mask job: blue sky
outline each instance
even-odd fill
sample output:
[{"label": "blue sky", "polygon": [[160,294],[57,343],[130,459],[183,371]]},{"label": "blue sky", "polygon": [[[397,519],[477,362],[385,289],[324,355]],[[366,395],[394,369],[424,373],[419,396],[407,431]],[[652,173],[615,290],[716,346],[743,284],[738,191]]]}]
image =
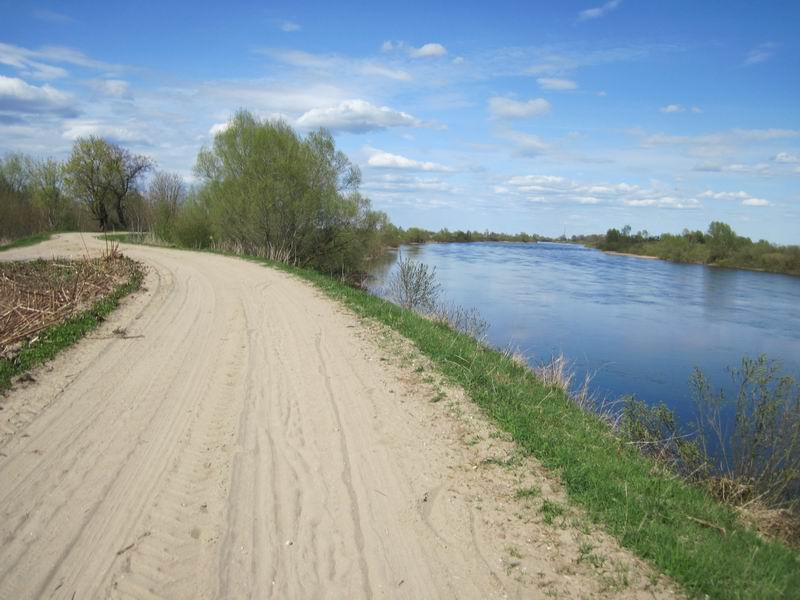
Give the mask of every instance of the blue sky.
[{"label": "blue sky", "polygon": [[283,118],[302,131],[325,125],[363,173],[363,191],[399,225],[537,232],[550,235],[597,232],[626,224],[655,233],[705,227],[712,220],[725,220],[742,234],[783,243],[800,243],[800,2],[635,1],[631,0],[496,3],[478,2],[401,3],[89,2],[32,3],[0,0],[0,154],[11,150],[65,158],[75,137],[100,134],[154,158],[161,169],[179,172],[190,182],[196,154],[240,107],[266,118]]}]

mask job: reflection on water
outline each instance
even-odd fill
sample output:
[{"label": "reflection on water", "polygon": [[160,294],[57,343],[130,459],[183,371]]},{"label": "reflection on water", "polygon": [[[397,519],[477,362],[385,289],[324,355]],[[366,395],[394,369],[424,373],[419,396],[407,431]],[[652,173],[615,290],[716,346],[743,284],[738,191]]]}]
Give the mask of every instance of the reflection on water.
[{"label": "reflection on water", "polygon": [[471,243],[406,246],[379,259],[371,270],[373,291],[379,292],[398,261],[398,253],[435,266],[447,300],[477,309],[490,324],[489,341],[496,346],[516,346],[535,362],[561,352],[572,359],[579,371],[593,373],[595,390],[611,399],[631,393],[649,402],[665,402],[681,414],[690,406],[688,379],[694,366],[699,367],[718,388],[729,381],[724,368],[738,365],[743,355],[765,354],[782,361],[789,372],[800,375],[800,278],[610,255],[578,246],[562,244]]}]

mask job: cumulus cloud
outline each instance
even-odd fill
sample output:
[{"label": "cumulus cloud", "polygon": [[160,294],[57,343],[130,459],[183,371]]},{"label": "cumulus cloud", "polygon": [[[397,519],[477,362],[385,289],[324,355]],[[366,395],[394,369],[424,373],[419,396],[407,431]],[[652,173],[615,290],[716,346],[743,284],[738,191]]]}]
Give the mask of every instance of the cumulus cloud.
[{"label": "cumulus cloud", "polygon": [[412,46],[402,41],[392,42],[394,41],[384,41],[381,47],[381,51],[385,53],[396,51],[403,51],[411,58],[439,57],[444,56],[448,53],[447,49],[441,44],[437,43],[427,43],[419,47]]},{"label": "cumulus cloud", "polygon": [[209,129],[208,133],[212,136],[216,136],[217,134],[222,133],[227,130],[230,126],[231,122],[227,121],[225,122],[221,122],[213,124]]},{"label": "cumulus cloud", "polygon": [[577,84],[574,80],[559,78],[541,77],[536,80],[539,85],[542,89],[558,91],[571,90],[578,88]]},{"label": "cumulus cloud", "polygon": [[770,42],[760,44],[749,51],[746,55],[743,63],[745,66],[749,66],[763,62],[772,57],[776,49],[776,44]]},{"label": "cumulus cloud", "polygon": [[37,86],[29,84],[22,79],[0,75],[0,112],[22,114],[53,114],[68,117],[77,116],[77,111],[74,106],[72,97],[68,94],[58,90],[49,85]]},{"label": "cumulus cloud", "polygon": [[621,4],[623,0],[611,0],[597,7],[586,9],[580,12],[577,18],[582,21],[595,19],[603,16],[617,9]]},{"label": "cumulus cloud", "polygon": [[677,113],[685,111],[682,106],[675,104],[670,104],[661,108],[660,111],[663,113]]},{"label": "cumulus cloud", "polygon": [[699,195],[700,197],[715,200],[728,201],[732,200],[736,201],[740,201],[741,205],[763,207],[772,205],[771,203],[765,199],[754,197],[748,193],[743,191],[729,192],[715,192],[711,190],[707,190]]},{"label": "cumulus cloud", "polygon": [[452,172],[451,168],[434,162],[420,161],[408,158],[404,156],[377,150],[368,158],[368,165],[372,167],[390,169],[398,169],[416,171],[441,172]]},{"label": "cumulus cloud", "polygon": [[420,120],[407,113],[384,106],[378,107],[364,100],[357,99],[342,102],[335,106],[324,108],[314,108],[304,113],[296,120],[296,124],[300,127],[309,129],[323,127],[336,131],[355,133],[361,133],[400,126],[419,127],[423,124]]},{"label": "cumulus cloud", "polygon": [[438,43],[427,43],[418,48],[410,47],[408,53],[411,58],[415,58],[432,57],[443,56],[447,54],[446,48],[442,45]]},{"label": "cumulus cloud", "polygon": [[489,111],[493,117],[505,119],[516,119],[527,118],[544,114],[550,111],[551,105],[548,101],[542,98],[538,98],[525,101],[518,101],[503,97],[492,97],[489,101]]}]

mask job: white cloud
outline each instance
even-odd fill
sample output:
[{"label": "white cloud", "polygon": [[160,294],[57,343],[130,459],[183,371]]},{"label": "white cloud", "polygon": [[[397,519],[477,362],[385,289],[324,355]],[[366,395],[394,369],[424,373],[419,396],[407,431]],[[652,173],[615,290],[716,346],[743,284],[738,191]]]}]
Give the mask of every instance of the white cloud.
[{"label": "white cloud", "polygon": [[708,198],[708,199],[725,201],[736,200],[740,201],[741,205],[748,206],[757,206],[761,207],[766,206],[771,206],[770,202],[764,199],[751,196],[749,193],[743,191],[731,192],[715,192],[711,190],[707,190],[699,195],[702,198]]},{"label": "white cloud", "polygon": [[702,108],[701,108],[697,106],[692,106],[691,108],[691,112],[698,114],[702,113],[703,112]]},{"label": "white cloud", "polygon": [[736,163],[724,164],[708,163],[694,167],[693,171],[706,172],[728,173],[739,174],[749,174],[768,175],[770,172],[770,167],[767,163],[747,164]]},{"label": "white cloud", "polygon": [[418,48],[410,47],[408,49],[408,53],[411,58],[436,57],[446,55],[447,51],[445,47],[438,43],[427,43]]},{"label": "white cloud", "polygon": [[749,66],[763,62],[769,59],[774,53],[776,49],[776,44],[769,42],[760,44],[749,51],[745,56],[744,65]]},{"label": "white cloud", "polygon": [[489,111],[493,117],[507,119],[516,119],[527,118],[544,114],[550,111],[551,106],[549,102],[542,98],[537,98],[522,102],[502,97],[492,97],[489,101]]},{"label": "white cloud", "polygon": [[564,90],[572,90],[578,88],[577,84],[574,80],[559,78],[553,78],[543,77],[536,80],[540,87],[547,90],[563,91]]},{"label": "white cloud", "polygon": [[109,123],[97,120],[75,120],[67,123],[62,133],[63,138],[69,140],[74,140],[80,137],[93,136],[108,138],[116,142],[136,142],[149,144],[150,140],[139,124],[133,123],[128,125],[113,123]]},{"label": "white cloud", "polygon": [[19,78],[0,76],[0,112],[22,114],[55,114],[68,117],[77,115],[72,97],[68,94],[46,84],[42,86],[31,85]]},{"label": "white cloud", "polygon": [[302,27],[297,23],[289,20],[279,21],[278,25],[281,31],[288,33],[299,31]]},{"label": "white cloud", "polygon": [[353,133],[361,133],[399,126],[420,127],[422,124],[420,120],[407,113],[395,110],[385,106],[378,107],[364,100],[356,99],[342,102],[335,106],[324,108],[314,108],[301,115],[296,121],[297,126],[304,128],[311,128],[324,127],[334,131],[343,131]]},{"label": "white cloud", "polygon": [[796,155],[785,152],[780,152],[774,156],[772,160],[779,163],[790,164],[800,164],[800,155]]},{"label": "white cloud", "polygon": [[647,207],[677,209],[695,209],[702,206],[697,199],[689,196],[677,196],[665,186],[654,183],[649,187],[626,183],[594,183],[578,181],[559,176],[543,175],[514,176],[494,191],[518,196],[527,201],[544,204],[589,205],[607,204],[634,207]]},{"label": "white cloud", "polygon": [[19,70],[22,75],[39,79],[51,79],[68,76],[68,72],[64,68],[48,63],[64,63],[84,68],[109,72],[119,72],[123,70],[122,66],[107,63],[93,59],[74,49],[66,47],[48,46],[37,50],[33,50],[0,42],[0,64],[6,65]]},{"label": "white cloud", "polygon": [[225,131],[230,127],[231,123],[230,121],[224,121],[226,122],[221,122],[213,124],[208,131],[209,135],[214,136]]},{"label": "white cloud", "polygon": [[437,43],[427,43],[419,47],[415,47],[402,41],[392,42],[394,41],[385,41],[381,46],[381,52],[387,53],[395,51],[403,51],[411,58],[420,58],[445,56],[448,52],[446,48],[441,44]]},{"label": "white cloud", "polygon": [[749,198],[742,201],[742,205],[749,206],[756,206],[758,207],[771,206],[771,203],[764,199],[756,198]]},{"label": "white cloud", "polygon": [[399,155],[377,150],[372,154],[368,160],[368,165],[374,167],[380,168],[410,170],[434,172],[451,172],[452,168],[433,162],[419,161]]},{"label": "white cloud", "polygon": [[419,176],[403,173],[387,173],[376,177],[375,176],[365,179],[364,186],[365,191],[372,192],[378,192],[384,195],[388,194],[393,195],[413,193],[417,194],[422,193],[455,194],[461,192],[458,188],[436,177]]},{"label": "white cloud", "polygon": [[579,20],[589,20],[598,18],[604,16],[604,15],[617,9],[621,4],[623,0],[611,0],[598,7],[595,7],[581,11],[578,16]]},{"label": "white cloud", "polygon": [[675,104],[670,104],[661,108],[660,111],[663,113],[676,113],[683,112],[685,109],[679,105]]}]

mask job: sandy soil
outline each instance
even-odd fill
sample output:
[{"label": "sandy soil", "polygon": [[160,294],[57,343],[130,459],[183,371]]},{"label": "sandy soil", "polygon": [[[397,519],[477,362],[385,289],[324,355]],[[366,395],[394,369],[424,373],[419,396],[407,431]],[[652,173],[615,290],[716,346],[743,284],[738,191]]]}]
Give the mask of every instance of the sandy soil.
[{"label": "sandy soil", "polygon": [[[102,327],[0,400],[0,599],[72,598],[517,598],[672,597],[672,586],[596,530],[573,507],[547,524],[540,510],[543,497],[567,506],[558,482],[490,426],[459,390],[446,387],[409,343],[376,325],[362,322],[303,282],[249,262],[207,254],[127,246],[124,252],[149,266],[144,290],[129,298]],[[70,233],[40,245],[3,253],[0,260],[84,254],[82,237]],[[537,497],[518,499],[515,491],[530,487],[542,490]],[[92,254],[102,246],[90,236],[83,236]]]}]

